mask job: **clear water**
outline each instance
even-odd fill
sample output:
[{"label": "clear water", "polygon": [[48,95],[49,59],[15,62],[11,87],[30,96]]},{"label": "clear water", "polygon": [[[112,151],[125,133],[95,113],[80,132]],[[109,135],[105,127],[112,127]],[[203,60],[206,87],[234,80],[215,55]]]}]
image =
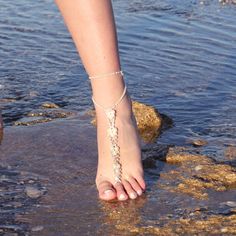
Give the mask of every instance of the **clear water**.
[{"label": "clear water", "polygon": [[[136,0],[127,1],[123,0],[113,1],[118,31],[120,52],[122,63],[122,67],[126,74],[126,81],[132,98],[155,107],[161,112],[172,118],[175,126],[162,134],[157,142],[178,145],[186,145],[191,138],[206,139],[209,143],[202,151],[218,158],[222,158],[226,146],[235,144],[236,130],[236,5],[221,5],[217,0],[207,1],[194,0],[190,1],[182,0],[150,0],[146,1]],[[13,101],[2,100],[0,104],[6,125],[11,125],[17,120],[25,116],[28,112],[38,108],[43,101],[50,101],[56,103],[65,108],[80,111],[84,111],[90,108],[92,104],[90,97],[91,93],[87,77],[70,36],[53,1],[49,0],[27,1],[0,1],[0,99],[13,99]]]}]

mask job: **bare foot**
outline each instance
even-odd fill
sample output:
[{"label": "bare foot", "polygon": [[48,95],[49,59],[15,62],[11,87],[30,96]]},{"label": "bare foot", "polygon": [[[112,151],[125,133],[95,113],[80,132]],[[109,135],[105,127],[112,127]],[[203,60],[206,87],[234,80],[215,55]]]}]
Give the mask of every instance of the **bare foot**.
[{"label": "bare foot", "polygon": [[141,159],[141,155],[140,142],[135,118],[132,111],[131,104],[131,100],[127,93],[116,109],[117,110],[116,121],[116,126],[118,129],[118,144],[120,148],[120,157],[122,168],[122,183],[115,183],[113,168],[113,161],[110,152],[110,148],[109,138],[107,134],[108,122],[104,110],[96,106],[97,130],[98,154],[98,164],[96,180],[99,196],[103,200],[112,200],[116,198],[119,200],[126,200],[129,198],[134,199],[141,195],[145,189],[145,184],[143,176],[143,169]]}]

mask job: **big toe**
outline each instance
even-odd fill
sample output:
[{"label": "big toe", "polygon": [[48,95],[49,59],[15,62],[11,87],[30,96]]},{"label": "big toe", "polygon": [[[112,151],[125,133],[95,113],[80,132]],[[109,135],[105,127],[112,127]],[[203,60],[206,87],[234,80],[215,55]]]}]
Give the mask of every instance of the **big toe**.
[{"label": "big toe", "polygon": [[116,192],[111,183],[107,181],[102,181],[98,186],[99,197],[100,199],[105,200],[107,201],[112,200],[116,198]]}]

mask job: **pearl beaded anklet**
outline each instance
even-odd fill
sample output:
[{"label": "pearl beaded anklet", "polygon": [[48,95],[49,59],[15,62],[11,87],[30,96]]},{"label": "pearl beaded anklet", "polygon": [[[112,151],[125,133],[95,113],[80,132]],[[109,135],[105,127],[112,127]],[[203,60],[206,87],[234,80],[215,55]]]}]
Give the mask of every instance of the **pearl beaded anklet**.
[{"label": "pearl beaded anklet", "polygon": [[[94,98],[92,96],[92,100],[94,104],[102,109],[105,113],[108,120],[109,126],[108,130],[107,128],[107,133],[109,138],[110,144],[110,153],[113,160],[113,168],[115,183],[120,183],[122,179],[122,167],[120,159],[120,148],[118,144],[118,128],[115,126],[116,116],[117,111],[116,108],[120,102],[121,102],[125,95],[127,90],[127,87],[125,86],[122,94],[119,99],[115,102],[113,106],[109,107],[105,107],[96,102]],[[114,75],[118,75],[123,76],[123,72],[121,71],[117,71],[119,72],[115,72],[98,76],[92,76],[88,77],[91,79],[100,78],[111,76]]]},{"label": "pearl beaded anklet", "polygon": [[113,72],[109,73],[96,76],[89,76],[89,78],[90,80],[95,79],[99,79],[111,76],[119,75],[119,76],[123,77],[124,73],[123,75],[123,71],[116,71],[118,72]]}]

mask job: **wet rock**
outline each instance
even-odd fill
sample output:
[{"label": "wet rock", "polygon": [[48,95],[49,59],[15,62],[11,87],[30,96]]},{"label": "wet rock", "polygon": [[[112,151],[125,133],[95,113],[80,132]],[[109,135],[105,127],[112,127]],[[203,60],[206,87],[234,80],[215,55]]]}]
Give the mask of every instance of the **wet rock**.
[{"label": "wet rock", "polygon": [[[0,164],[0,235],[2,231],[5,235],[9,235],[13,234],[20,235],[27,235],[28,227],[27,223],[19,221],[16,217],[16,215],[21,214],[27,214],[27,212],[37,200],[26,196],[25,192],[26,188],[25,183],[33,179],[37,185],[37,189],[41,191],[41,193],[45,193],[45,189],[41,185],[41,179],[38,175],[31,173],[23,171],[18,171],[10,166],[4,166]],[[34,197],[40,194],[32,190],[27,192],[29,193]]]},{"label": "wet rock", "polygon": [[17,100],[13,98],[2,98],[1,100],[0,98],[0,103],[10,103],[18,101]]},{"label": "wet rock", "polygon": [[184,193],[190,195],[195,198],[204,199],[208,198],[208,188],[217,191],[225,191],[230,188],[236,188],[236,169],[229,165],[225,164],[219,164],[215,163],[212,159],[206,156],[194,154],[189,153],[180,148],[170,148],[167,154],[166,158],[166,162],[172,164],[178,164],[178,167],[165,173],[161,173],[161,178],[168,180],[171,183],[168,185],[161,185],[164,189],[168,189],[169,191],[174,192]]},{"label": "wet rock", "polygon": [[236,215],[230,216],[211,216],[204,219],[199,219],[199,220],[188,218],[182,218],[174,220],[168,220],[170,221],[162,226],[158,226],[158,222],[154,220],[148,223],[151,225],[140,226],[132,225],[120,224],[120,222],[115,226],[118,230],[128,232],[139,235],[143,235],[174,236],[179,235],[183,236],[188,235],[220,235],[219,232],[227,232],[228,235],[235,235],[236,231],[236,226],[235,228],[236,220]]},{"label": "wet rock", "polygon": [[224,155],[227,160],[236,160],[236,147],[234,146],[228,146],[225,150]]},{"label": "wet rock", "polygon": [[228,231],[228,229],[227,228],[223,228],[219,231],[221,231],[221,233],[227,233]]},{"label": "wet rock", "polygon": [[[133,110],[137,123],[139,133],[144,142],[153,142],[158,136],[160,132],[162,124],[162,120],[161,116],[155,108],[151,106],[140,103],[136,101],[132,101],[132,106]],[[90,122],[94,125],[96,125],[96,122],[95,111],[93,110],[87,113],[93,117],[93,120]]]},{"label": "wet rock", "polygon": [[37,124],[42,123],[44,123],[52,121],[56,119],[59,119],[71,117],[76,115],[76,113],[74,112],[61,109],[53,109],[47,110],[41,109],[43,110],[39,110],[33,111],[27,114],[27,117],[25,117],[19,120],[14,123],[15,126],[28,126]]},{"label": "wet rock", "polygon": [[198,171],[202,169],[204,167],[202,165],[198,165],[194,168],[196,172],[197,171]]},{"label": "wet rock", "polygon": [[194,147],[198,147],[207,145],[209,143],[205,140],[199,139],[195,140],[192,140],[191,143]]},{"label": "wet rock", "polygon": [[38,110],[31,112],[26,115],[29,117],[44,117],[54,119],[61,118],[65,118],[75,115],[76,113],[74,112],[61,109],[51,109],[49,110]]},{"label": "wet rock", "polygon": [[156,161],[166,161],[166,156],[168,152],[169,146],[170,145],[155,145],[150,144],[145,146],[142,149],[142,160],[144,169],[152,169],[157,167]]},{"label": "wet rock", "polygon": [[39,92],[35,91],[31,91],[30,90],[29,95],[30,98],[34,98],[38,96],[39,96]]},{"label": "wet rock", "polygon": [[224,5],[227,4],[236,4],[236,0],[219,0],[220,3]]},{"label": "wet rock", "polygon": [[236,201],[226,201],[228,202],[224,202],[221,204],[234,208],[235,207],[236,209]]},{"label": "wet rock", "polygon": [[49,102],[46,102],[42,104],[41,107],[42,108],[48,109],[55,108],[59,108],[59,106],[57,104]]},{"label": "wet rock", "polygon": [[31,231],[34,232],[42,231],[44,228],[43,226],[36,226],[32,228]]},{"label": "wet rock", "polygon": [[50,118],[23,118],[21,119],[20,120],[15,122],[14,125],[17,126],[29,126],[41,123],[43,123],[48,122],[53,120]]},{"label": "wet rock", "polygon": [[[11,166],[4,166],[0,164],[0,235],[28,235],[28,226],[26,222],[19,221],[19,219],[16,219],[16,216],[22,214],[22,215],[27,214],[27,212],[32,206],[36,200],[32,201],[32,199],[26,196],[25,191],[25,182],[27,182],[31,179],[35,179],[35,184],[41,186],[39,181],[39,176],[28,172],[23,172],[14,170]],[[43,189],[42,187],[39,189]]]},{"label": "wet rock", "polygon": [[42,196],[44,193],[43,191],[35,187],[31,186],[27,186],[25,189],[25,191],[28,197],[33,198],[31,199],[36,199]]},{"label": "wet rock", "polygon": [[14,233],[8,232],[9,233],[4,233],[4,236],[18,236],[18,233]]},{"label": "wet rock", "polygon": [[153,107],[145,104],[140,103],[136,101],[133,101],[132,104],[133,111],[136,119],[138,128],[140,135],[146,143],[147,142],[153,142],[158,136],[160,132],[162,121],[161,117],[157,110]]}]

